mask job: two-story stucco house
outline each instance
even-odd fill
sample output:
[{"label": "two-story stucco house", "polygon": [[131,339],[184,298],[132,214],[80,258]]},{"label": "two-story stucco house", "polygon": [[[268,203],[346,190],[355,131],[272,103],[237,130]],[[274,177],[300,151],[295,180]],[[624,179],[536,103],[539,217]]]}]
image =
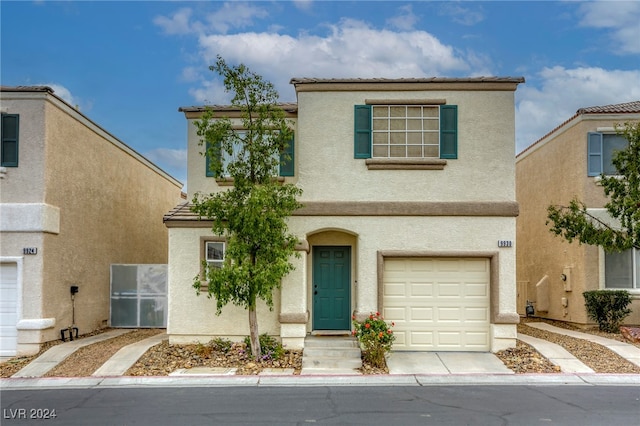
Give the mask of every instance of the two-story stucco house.
[{"label": "two-story stucco house", "polygon": [[[395,324],[395,350],[432,351],[496,351],[515,345],[516,333],[515,224],[518,208],[515,198],[515,168],[514,91],[524,78],[473,78],[383,79],[291,79],[297,94],[297,104],[281,105],[294,124],[293,162],[281,165],[280,177],[303,188],[302,207],[289,220],[290,231],[299,236],[301,257],[292,260],[297,269],[283,279],[273,310],[259,309],[260,332],[279,336],[287,347],[300,348],[310,333],[350,332],[352,315],[361,319],[377,310]],[[164,216],[169,232],[169,306],[168,331],[172,343],[207,341],[214,335],[238,340],[249,333],[246,310],[230,305],[217,317],[214,302],[196,294],[191,285],[203,260],[214,262],[223,255],[224,239],[211,235],[210,224],[194,215],[186,202]],[[207,176],[206,160],[202,155],[193,121],[201,115],[204,107],[184,107],[188,130],[188,200],[197,192],[224,191],[229,182]],[[214,106],[220,116],[238,117],[238,110]]]},{"label": "two-story stucco house", "polygon": [[[61,330],[75,324],[82,335],[107,325],[110,312],[110,265],[114,263],[167,264],[167,230],[162,221],[163,214],[180,200],[182,184],[123,143],[59,97],[48,87],[4,87],[0,87],[1,130],[0,211],[0,356],[37,354],[41,343],[62,338]],[[75,313],[71,297],[71,286],[79,288],[75,297]]]},{"label": "two-story stucco house", "polygon": [[522,152],[516,157],[516,174],[517,200],[520,206],[520,214],[517,220],[517,269],[519,301],[518,309],[524,313],[526,300],[532,300],[536,316],[582,324],[592,324],[585,311],[583,291],[600,289],[627,289],[632,295],[632,313],[626,320],[626,324],[640,324],[640,251],[632,249],[622,253],[607,253],[600,247],[567,242],[551,233],[547,224],[547,206],[552,205],[566,205],[575,198],[585,203],[589,213],[610,224],[614,224],[604,207],[608,200],[598,183],[601,175],[616,175],[612,161],[615,151],[626,146],[629,142],[615,132],[616,125],[640,121],[640,101],[619,104],[581,108],[573,116]]}]

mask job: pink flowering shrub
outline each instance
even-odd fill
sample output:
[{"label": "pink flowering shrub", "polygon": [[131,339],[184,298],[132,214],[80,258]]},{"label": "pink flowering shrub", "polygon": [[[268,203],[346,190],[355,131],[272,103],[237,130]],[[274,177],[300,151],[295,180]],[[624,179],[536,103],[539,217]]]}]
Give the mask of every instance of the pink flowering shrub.
[{"label": "pink flowering shrub", "polygon": [[[381,368],[386,367],[385,354],[391,350],[395,336],[389,326],[378,312],[371,314],[365,321],[361,322],[356,321],[355,317],[351,317],[354,329],[352,333],[359,341],[363,350],[363,359],[376,367]],[[393,322],[390,327],[394,326]]]}]

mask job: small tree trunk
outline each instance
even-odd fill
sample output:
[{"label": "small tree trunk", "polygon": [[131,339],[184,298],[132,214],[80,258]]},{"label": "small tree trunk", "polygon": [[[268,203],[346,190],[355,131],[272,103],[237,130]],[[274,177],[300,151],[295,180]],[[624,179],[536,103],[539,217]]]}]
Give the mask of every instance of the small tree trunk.
[{"label": "small tree trunk", "polygon": [[251,352],[253,355],[254,359],[258,360],[261,355],[261,348],[259,339],[259,335],[257,317],[256,307],[254,302],[249,308],[249,322],[250,332]]}]

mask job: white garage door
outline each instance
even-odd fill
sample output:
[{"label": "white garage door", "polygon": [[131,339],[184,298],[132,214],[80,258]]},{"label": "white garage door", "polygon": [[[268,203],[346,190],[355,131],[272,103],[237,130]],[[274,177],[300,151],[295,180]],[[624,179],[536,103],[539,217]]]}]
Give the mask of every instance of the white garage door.
[{"label": "white garage door", "polygon": [[18,319],[17,304],[18,299],[17,278],[17,264],[13,263],[0,263],[0,356],[15,356],[17,345],[17,331],[16,327]]},{"label": "white garage door", "polygon": [[383,314],[385,320],[395,322],[393,329],[396,337],[392,350],[419,351],[490,351],[489,292],[490,268],[489,259],[477,258],[396,258],[384,260],[384,279]]}]

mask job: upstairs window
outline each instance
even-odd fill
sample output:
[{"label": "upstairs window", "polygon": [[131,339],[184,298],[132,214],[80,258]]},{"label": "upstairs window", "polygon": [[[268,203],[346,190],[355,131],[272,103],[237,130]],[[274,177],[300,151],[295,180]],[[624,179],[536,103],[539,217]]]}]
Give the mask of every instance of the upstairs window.
[{"label": "upstairs window", "polygon": [[616,175],[617,171],[612,161],[618,151],[626,149],[628,145],[627,139],[623,135],[595,132],[590,132],[588,135],[588,176],[599,176],[600,174],[611,175]]},{"label": "upstairs window", "polygon": [[[294,176],[294,139],[292,138],[287,144],[283,152],[274,156],[280,163],[278,171],[274,171],[274,176]],[[233,152],[230,156],[227,152],[221,152],[222,158],[223,174],[223,178],[229,177],[227,170],[228,165],[232,162],[237,159],[241,152],[242,144],[246,135],[246,131],[235,131],[239,138],[233,146]],[[214,173],[211,169],[210,164],[210,160],[208,156],[206,156],[206,177],[214,177]]]},{"label": "upstairs window", "polygon": [[418,159],[422,158],[457,159],[457,106],[453,105],[355,105],[355,115],[354,158]]},{"label": "upstairs window", "polygon": [[15,114],[3,114],[1,116],[0,143],[0,166],[7,167],[18,167],[19,142],[19,115]]},{"label": "upstairs window", "polygon": [[205,244],[205,256],[207,264],[210,268],[214,268],[221,269],[223,265],[224,261],[225,249],[225,242],[217,242],[207,241]]}]

